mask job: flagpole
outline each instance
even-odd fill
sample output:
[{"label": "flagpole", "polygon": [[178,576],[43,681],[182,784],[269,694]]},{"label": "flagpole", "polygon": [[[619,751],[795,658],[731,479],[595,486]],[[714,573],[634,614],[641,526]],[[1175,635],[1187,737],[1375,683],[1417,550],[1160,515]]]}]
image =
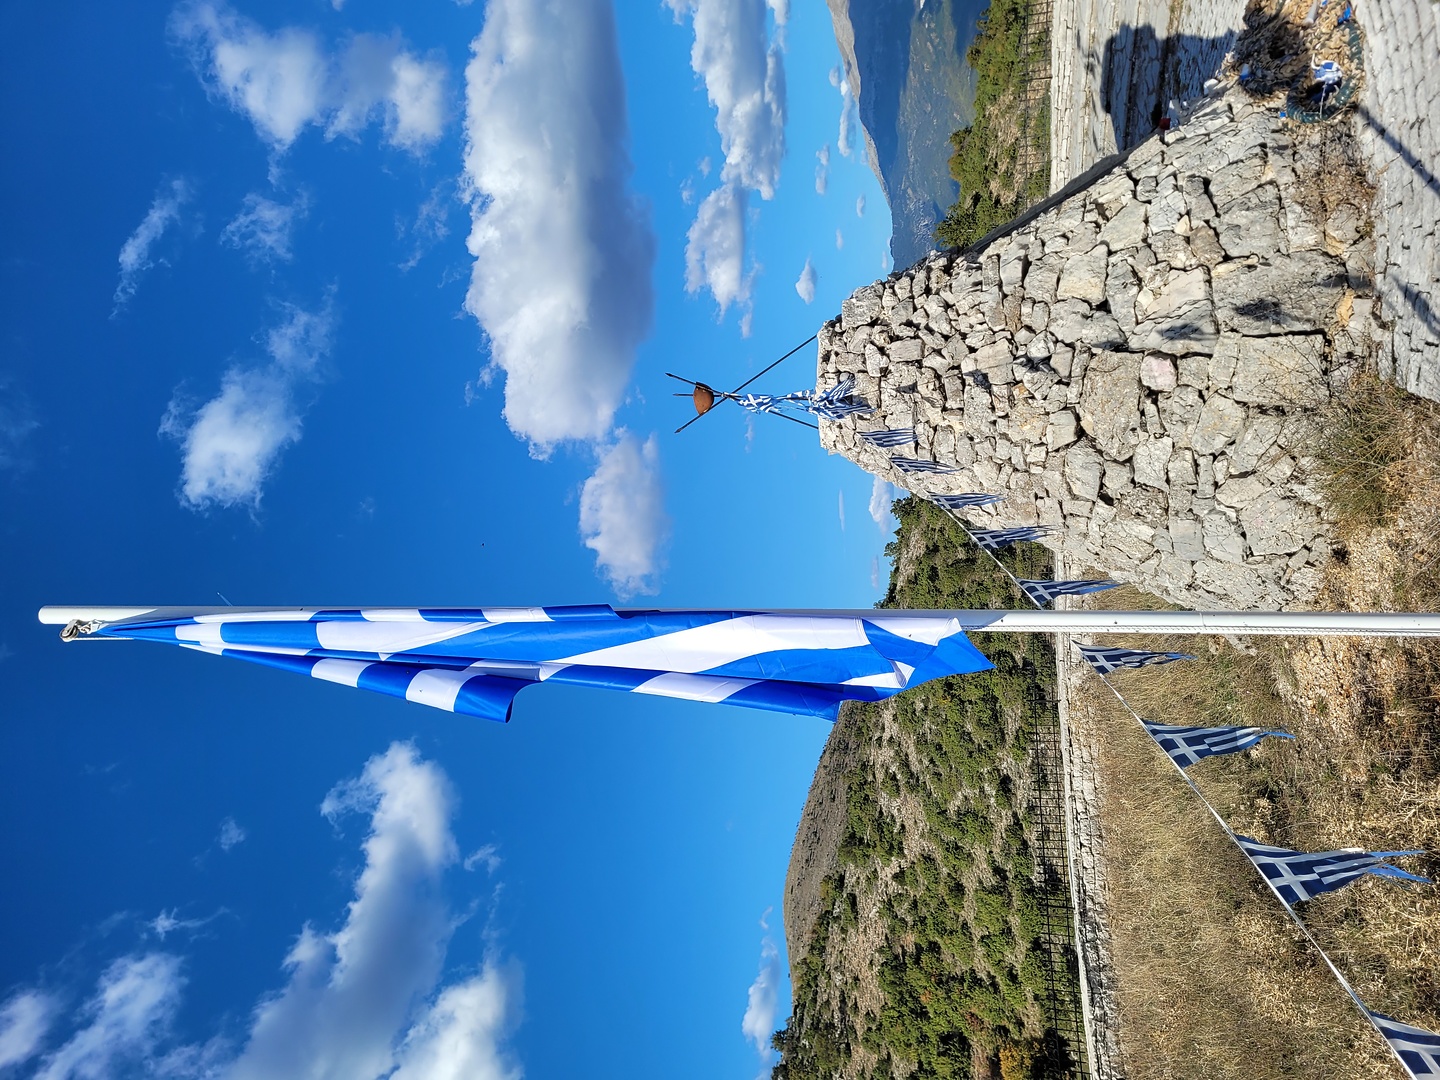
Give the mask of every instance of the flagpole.
[{"label": "flagpole", "polygon": [[[1378,637],[1440,636],[1440,613],[1193,611],[995,610],[957,609],[742,609],[735,611],[786,616],[843,616],[879,622],[909,618],[954,618],[961,630],[973,632],[1024,632],[1078,634],[1193,634],[1247,636],[1345,636]],[[255,612],[284,613],[296,620],[327,608],[144,607],[58,606],[40,608],[39,622],[54,625],[96,622],[104,624],[138,618],[175,618]],[[366,618],[384,619],[386,613],[412,614],[416,609],[366,609]],[[426,608],[427,619],[443,618],[444,608]],[[474,619],[477,608],[468,608],[456,617]],[[641,609],[659,614],[689,609]],[[622,617],[630,612],[617,610]]]}]

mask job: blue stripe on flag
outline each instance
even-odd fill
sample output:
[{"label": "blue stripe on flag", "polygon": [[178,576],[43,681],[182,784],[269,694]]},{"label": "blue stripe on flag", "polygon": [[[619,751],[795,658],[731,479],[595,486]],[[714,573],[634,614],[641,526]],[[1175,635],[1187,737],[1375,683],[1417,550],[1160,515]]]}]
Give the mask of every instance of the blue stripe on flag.
[{"label": "blue stripe on flag", "polygon": [[1415,1078],[1440,1077],[1440,1035],[1399,1021],[1389,1016],[1366,1009],[1367,1013],[1377,1028],[1403,1063],[1410,1075]]}]

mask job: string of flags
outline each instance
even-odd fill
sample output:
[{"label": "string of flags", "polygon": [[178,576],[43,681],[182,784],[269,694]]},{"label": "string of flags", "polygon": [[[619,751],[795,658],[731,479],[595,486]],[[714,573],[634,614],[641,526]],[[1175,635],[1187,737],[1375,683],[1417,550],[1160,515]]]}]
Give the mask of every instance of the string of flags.
[{"label": "string of flags", "polygon": [[745,410],[759,414],[782,413],[789,409],[805,412],[833,422],[855,415],[868,415],[875,409],[862,399],[853,396],[856,384],[854,378],[844,380],[836,386],[824,391],[806,390],[780,395],[761,394],[727,395]]},{"label": "string of flags", "polygon": [[[1340,850],[1307,853],[1265,844],[1232,831],[1185,771],[1205,757],[1246,751],[1267,737],[1295,738],[1288,733],[1249,727],[1189,727],[1148,722],[1135,711],[1106,676],[1120,669],[1139,669],[1196,659],[1192,654],[1140,650],[1076,643],[1082,659],[1093,669],[1163,751],[1192,790],[1255,867],[1287,913],[1313,945],[1352,1000],[1383,1039],[1411,1079],[1440,1078],[1440,1035],[1370,1010],[1311,934],[1293,906],[1368,875],[1426,884],[1434,883],[1385,861],[1425,853],[1417,850],[1391,851]],[[982,493],[954,495],[926,494],[926,498],[942,507],[1039,609],[1059,596],[1086,594],[1117,586],[1117,582],[1103,580],[1045,581],[1018,578],[998,560],[997,551],[1011,543],[1041,538],[1048,530],[1042,526],[975,531],[957,515],[957,511],[992,505],[1004,497]]]},{"label": "string of flags", "polygon": [[952,474],[959,471],[957,467],[945,465],[931,460],[897,455],[892,455],[889,462],[903,472],[912,473],[943,474]]}]

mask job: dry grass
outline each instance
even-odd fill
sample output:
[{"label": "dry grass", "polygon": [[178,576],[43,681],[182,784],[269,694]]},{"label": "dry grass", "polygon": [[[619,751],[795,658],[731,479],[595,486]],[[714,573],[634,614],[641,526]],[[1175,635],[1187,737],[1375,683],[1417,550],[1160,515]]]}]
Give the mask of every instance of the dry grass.
[{"label": "dry grass", "polygon": [[[1121,1011],[1121,1041],[1130,1075],[1139,1078],[1401,1077],[1398,1067],[1255,875],[1142,731],[1097,680],[1086,678],[1072,703],[1097,730],[1103,793],[1102,824]],[[1260,639],[1242,649],[1222,639],[1155,638],[1134,646],[1198,653],[1197,662],[1120,674],[1115,683],[1140,714],[1163,722],[1260,726],[1289,731],[1295,741],[1267,740],[1249,754],[1207,760],[1189,772],[1234,830],[1303,851],[1345,847],[1425,849],[1407,868],[1434,877],[1440,873],[1440,643],[1345,639]],[[1361,379],[1317,429],[1324,437],[1317,453],[1343,532],[1316,607],[1334,610],[1436,610],[1440,591],[1440,425],[1437,410],[1371,379]],[[1367,879],[1305,905],[1305,923],[1371,1008],[1440,1031],[1440,889]],[[1155,599],[1131,589],[1105,594],[1104,607],[1161,607]]]}]

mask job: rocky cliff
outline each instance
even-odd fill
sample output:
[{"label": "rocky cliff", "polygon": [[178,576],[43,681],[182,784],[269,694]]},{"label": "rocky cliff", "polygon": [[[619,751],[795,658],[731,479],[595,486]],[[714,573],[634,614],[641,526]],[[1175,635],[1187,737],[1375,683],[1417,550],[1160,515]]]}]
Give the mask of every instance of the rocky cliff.
[{"label": "rocky cliff", "polygon": [[[855,293],[819,334],[818,387],[854,378],[873,415],[821,426],[821,444],[902,487],[931,492],[988,491],[1007,499],[974,519],[996,525],[1044,524],[1058,527],[1048,543],[1070,559],[1190,607],[1283,607],[1305,605],[1319,584],[1319,564],[1330,555],[1330,524],[1311,480],[1317,413],[1347,381],[1380,333],[1371,321],[1372,242],[1365,236],[1369,196],[1335,129],[1290,126],[1236,88],[1203,103],[1177,131],[1154,137],[1070,197],[1058,197],[1011,232],[963,255],[939,255]],[[916,444],[901,451],[878,450],[859,437],[862,430],[914,427]],[[894,452],[955,466],[953,475],[908,474],[890,464]]]}]

